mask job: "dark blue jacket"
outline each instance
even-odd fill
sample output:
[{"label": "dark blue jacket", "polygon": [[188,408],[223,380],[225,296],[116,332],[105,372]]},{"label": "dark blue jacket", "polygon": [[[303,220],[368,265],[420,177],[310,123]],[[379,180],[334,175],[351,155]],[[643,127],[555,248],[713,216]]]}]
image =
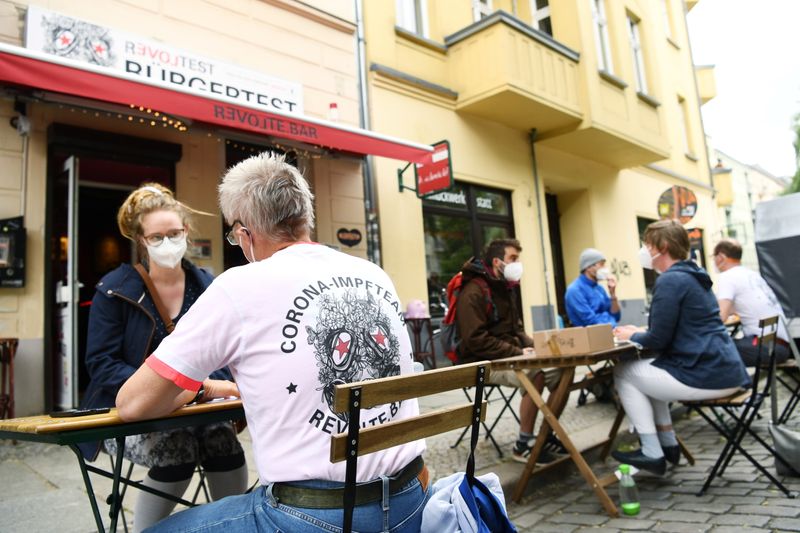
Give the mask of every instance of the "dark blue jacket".
[{"label": "dark blue jacket", "polygon": [[691,387],[714,390],[740,386],[747,387],[750,383],[750,378],[734,344],[721,320],[716,298],[711,290],[712,282],[707,273],[691,261],[682,261],[675,264],[658,277],[653,292],[647,332],[633,334],[632,340],[659,354],[653,365],[666,370],[677,380]]},{"label": "dark blue jacket", "polygon": [[585,274],[581,274],[578,278],[569,285],[565,295],[565,302],[568,316],[572,326],[586,326],[598,324],[609,324],[615,328],[621,316],[621,312],[611,313],[611,300],[604,288],[596,282],[588,278]]},{"label": "dark blue jacket", "polygon": [[[123,264],[103,277],[97,285],[90,309],[85,363],[91,380],[84,395],[81,408],[114,407],[117,392],[125,381],[137,370],[152,351],[151,343],[155,329],[155,319],[141,303],[144,298],[149,298],[142,278],[130,264]],[[203,291],[212,283],[213,275],[184,260],[183,267],[188,275],[194,276]],[[99,442],[81,444],[85,456],[93,460],[99,450]],[[213,373],[211,377],[215,379],[232,379],[227,368]]]}]

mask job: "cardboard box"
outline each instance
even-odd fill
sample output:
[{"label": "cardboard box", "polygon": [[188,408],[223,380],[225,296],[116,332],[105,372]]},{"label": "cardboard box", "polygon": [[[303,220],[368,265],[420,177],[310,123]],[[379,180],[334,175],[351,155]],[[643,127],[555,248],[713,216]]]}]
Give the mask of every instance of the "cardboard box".
[{"label": "cardboard box", "polygon": [[611,326],[607,324],[584,327],[576,327],[563,329],[536,331],[533,336],[536,355],[577,355],[609,349],[614,347],[614,340]]}]

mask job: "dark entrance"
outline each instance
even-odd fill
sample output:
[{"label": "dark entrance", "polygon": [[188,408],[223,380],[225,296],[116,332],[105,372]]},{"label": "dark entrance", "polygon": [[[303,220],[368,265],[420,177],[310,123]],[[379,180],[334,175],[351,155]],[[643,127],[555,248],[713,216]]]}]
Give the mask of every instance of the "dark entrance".
[{"label": "dark entrance", "polygon": [[557,196],[553,194],[547,193],[545,194],[551,252],[557,304],[557,310],[558,314],[562,319],[565,325],[569,324],[565,303],[565,295],[567,287],[564,267],[563,254],[560,226],[560,215],[558,209],[558,203]]},{"label": "dark entrance", "polygon": [[46,287],[52,289],[45,293],[45,351],[50,355],[45,365],[47,387],[45,391],[46,409],[74,407],[89,382],[84,361],[89,313],[97,282],[107,273],[124,262],[136,260],[133,243],[120,235],[116,220],[117,211],[129,192],[145,182],[157,182],[175,190],[174,165],[182,153],[179,145],[55,124],[49,129],[48,186],[46,234],[51,260],[45,274]]}]

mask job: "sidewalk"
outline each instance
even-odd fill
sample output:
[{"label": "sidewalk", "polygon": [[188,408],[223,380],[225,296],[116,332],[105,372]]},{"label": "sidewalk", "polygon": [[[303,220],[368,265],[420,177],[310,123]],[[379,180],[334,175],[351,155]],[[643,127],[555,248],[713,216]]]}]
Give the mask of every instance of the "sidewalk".
[{"label": "sidewalk", "polygon": [[[800,500],[786,498],[738,454],[723,479],[718,479],[704,497],[694,496],[721,449],[723,441],[697,416],[675,420],[677,430],[697,458],[696,466],[680,465],[660,479],[643,474],[637,476],[643,511],[636,517],[611,519],[603,511],[592,491],[570,462],[539,477],[534,477],[521,503],[508,505],[510,516],[521,532],[626,531],[702,532],[751,531],[800,531]],[[29,533],[55,531],[94,532],[94,522],[74,456],[69,449],[57,446],[0,441],[0,531]],[[614,416],[614,405],[595,402],[592,395],[585,406],[577,407],[577,393],[573,393],[561,420],[579,448],[583,449],[604,440]],[[508,498],[524,465],[510,460],[510,449],[517,435],[518,424],[507,412],[493,433],[505,452],[502,460],[490,442],[482,438],[477,448],[476,465],[479,472],[492,471],[499,474]],[[468,444],[466,438],[457,448],[450,448],[459,432],[451,432],[428,440],[425,458],[434,479],[465,469]],[[422,410],[427,410],[464,400],[459,391],[421,401]],[[110,491],[110,481],[93,476],[94,489],[103,502]],[[256,480],[249,436],[245,431],[241,436],[248,458],[251,484]],[[592,459],[589,453],[591,466],[600,477],[617,466],[613,459],[606,464]],[[131,490],[124,503],[126,517],[130,523],[137,490]],[[767,436],[766,416],[755,425]],[[788,481],[791,490],[800,490],[800,479]],[[495,403],[489,409],[489,418],[501,407]],[[753,453],[763,459],[765,454],[753,446]],[[609,495],[617,501],[616,488],[612,486]],[[144,470],[139,468],[134,475],[140,478]],[[108,508],[100,503],[104,518]],[[97,461],[108,461],[102,455]]]}]

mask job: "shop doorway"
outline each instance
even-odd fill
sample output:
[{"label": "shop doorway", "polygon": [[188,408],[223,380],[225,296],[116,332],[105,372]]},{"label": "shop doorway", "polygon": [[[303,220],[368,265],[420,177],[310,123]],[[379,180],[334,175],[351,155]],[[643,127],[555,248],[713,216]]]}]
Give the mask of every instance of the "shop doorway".
[{"label": "shop doorway", "polygon": [[427,197],[422,201],[429,311],[437,326],[446,313],[447,305],[445,290],[449,281],[470,257],[480,257],[488,243],[495,239],[514,238],[513,214],[511,208],[511,194],[506,191],[457,182],[450,190]]},{"label": "shop doorway", "polygon": [[[48,293],[45,305],[47,319],[46,350],[50,355],[46,369],[49,386],[46,395],[46,408],[68,409],[77,406],[89,380],[85,365],[85,356],[89,314],[96,284],[107,273],[120,265],[137,260],[134,243],[120,235],[116,220],[118,208],[130,192],[144,182],[158,182],[174,190],[174,158],[176,145],[54,125],[51,129],[48,162],[47,240],[51,247],[51,260],[46,271],[46,285],[54,289]],[[167,150],[168,158],[158,151],[160,144]],[[71,134],[70,142],[64,142],[64,134]]]}]

